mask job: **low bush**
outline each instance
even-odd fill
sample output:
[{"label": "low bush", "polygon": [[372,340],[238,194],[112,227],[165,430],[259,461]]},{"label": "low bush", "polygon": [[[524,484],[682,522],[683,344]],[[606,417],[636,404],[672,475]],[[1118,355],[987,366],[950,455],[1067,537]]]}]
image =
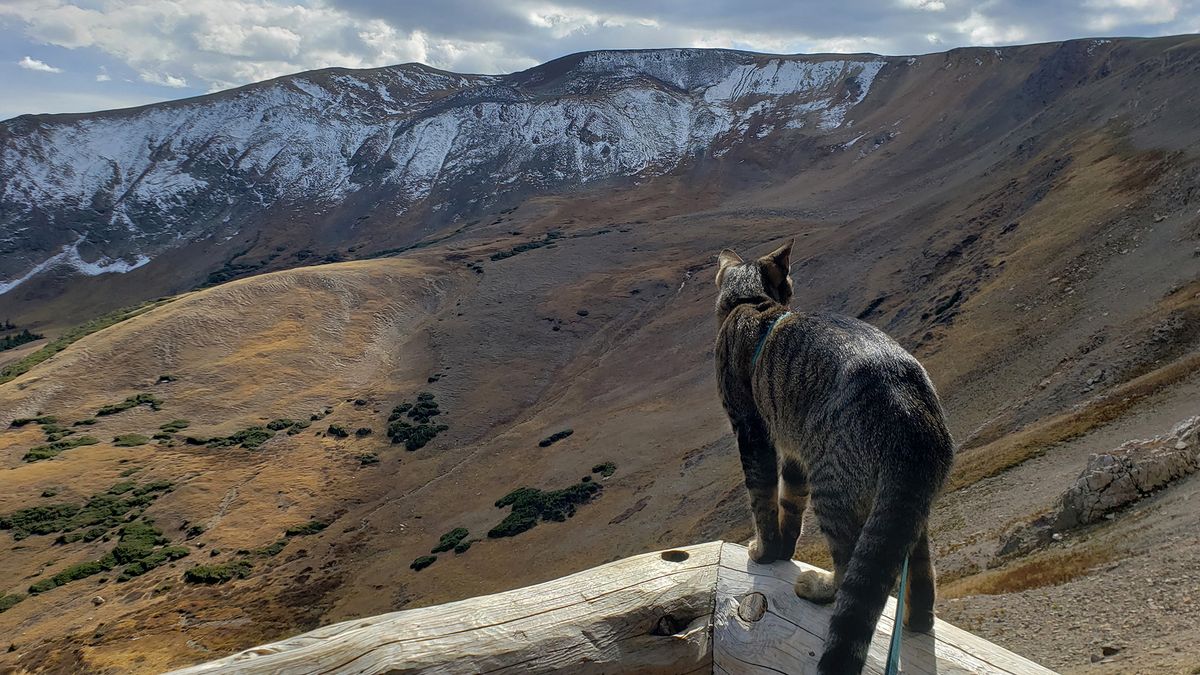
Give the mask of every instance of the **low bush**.
[{"label": "low bush", "polygon": [[499,508],[512,506],[511,513],[487,533],[489,538],[495,538],[515,536],[536,526],[539,521],[564,521],[575,514],[577,506],[588,502],[602,488],[595,482],[581,482],[564,489],[548,491],[527,487],[518,488],[503,497],[494,504]]},{"label": "low bush", "polygon": [[615,463],[610,461],[595,465],[591,469],[592,473],[597,473],[606,478],[610,477],[614,474],[617,467]]},{"label": "low bush", "polygon": [[15,334],[0,337],[0,352],[12,349],[31,342],[44,338],[44,335],[32,333],[26,328],[20,332]]},{"label": "low bush", "polygon": [[59,421],[56,417],[50,416],[38,416],[36,417],[19,418],[13,419],[10,423],[10,427],[17,428],[32,424],[46,425],[51,424],[55,424]]},{"label": "low bush", "polygon": [[437,556],[433,555],[425,555],[414,559],[409,567],[415,571],[419,571],[433,564],[437,560]]},{"label": "low bush", "polygon": [[182,419],[178,419],[164,424],[159,427],[160,431],[165,433],[172,434],[176,433],[190,426],[190,421]]},{"label": "low bush", "polygon": [[330,424],[326,432],[331,436],[339,438],[345,438],[349,436],[349,433],[343,426],[335,424]]},{"label": "low bush", "polygon": [[458,527],[442,535],[438,545],[430,551],[432,553],[439,553],[451,550],[453,549],[468,536],[469,532],[466,528]]},{"label": "low bush", "polygon": [[106,405],[97,411],[96,416],[106,416],[119,413],[141,405],[146,405],[155,411],[161,410],[163,401],[152,394],[146,393],[140,393],[136,395],[128,397],[123,401],[119,403]]},{"label": "low bush", "polygon": [[453,550],[457,554],[461,554],[467,551],[471,546],[473,542],[471,541],[463,541],[457,544],[456,544]]},{"label": "low bush", "polygon": [[35,352],[15,362],[0,368],[0,385],[23,374],[35,366],[49,359],[79,339],[120,322],[147,312],[172,300],[164,299],[145,303],[136,307],[120,309],[97,318],[67,331]]},{"label": "low bush", "polygon": [[99,443],[99,439],[89,436],[76,436],[31,448],[23,457],[23,461],[30,462],[53,458],[62,452],[79,447]]},{"label": "low bush", "polygon": [[328,523],[318,520],[312,520],[304,524],[293,526],[289,528],[285,531],[285,535],[289,537],[315,534],[320,532],[328,527]]},{"label": "low bush", "polygon": [[356,437],[362,438],[371,435],[374,431],[368,427],[359,427],[355,432]]},{"label": "low bush", "polygon": [[375,465],[380,463],[380,457],[375,453],[370,453],[357,456],[361,466]]},{"label": "low bush", "polygon": [[27,596],[20,594],[5,594],[0,596],[0,614],[24,600]]},{"label": "low bush", "polygon": [[0,517],[0,530],[12,530],[14,541],[33,535],[44,535],[56,532],[69,533],[80,529],[100,527],[104,533],[138,514],[162,494],[172,490],[172,484],[168,481],[154,481],[140,486],[129,488],[132,483],[118,483],[105,492],[94,495],[82,506],[66,503],[29,507]]},{"label": "low bush", "polygon": [[206,584],[215,584],[224,583],[237,578],[245,578],[253,569],[253,564],[246,560],[239,559],[227,563],[214,565],[198,565],[186,571],[184,575],[184,580],[189,583]]},{"label": "low bush", "polygon": [[134,433],[115,436],[112,443],[117,447],[135,447],[148,443],[151,439],[143,435]]},{"label": "low bush", "polygon": [[256,449],[274,436],[275,432],[262,426],[253,426],[241,430],[228,437],[217,437],[206,439],[187,437],[184,441],[190,444],[204,444],[211,448],[239,446],[246,449]]},{"label": "low bush", "polygon": [[97,420],[94,418],[89,418],[80,420],[73,422],[72,426],[88,426],[96,424]]},{"label": "low bush", "polygon": [[572,429],[568,428],[557,432],[543,439],[539,443],[539,447],[547,447],[555,443],[572,435],[573,433]]},{"label": "low bush", "polygon": [[447,424],[432,424],[431,420],[442,413],[432,393],[423,392],[418,394],[416,403],[404,402],[394,408],[388,418],[387,434],[393,443],[404,443],[407,450],[414,451],[424,447],[440,433],[449,429]]}]

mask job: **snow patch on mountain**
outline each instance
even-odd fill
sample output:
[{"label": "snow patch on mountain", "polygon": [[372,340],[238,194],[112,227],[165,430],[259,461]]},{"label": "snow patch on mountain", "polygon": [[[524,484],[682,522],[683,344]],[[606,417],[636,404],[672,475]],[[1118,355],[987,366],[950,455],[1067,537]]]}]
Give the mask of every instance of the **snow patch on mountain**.
[{"label": "snow patch on mountain", "polygon": [[[129,271],[170,247],[209,236],[231,220],[231,213],[283,204],[309,205],[315,212],[337,205],[358,190],[383,188],[401,212],[439,191],[447,195],[471,190],[473,199],[487,199],[499,190],[535,189],[643,174],[660,175],[697,156],[720,157],[739,144],[760,142],[787,129],[833,130],[844,123],[850,110],[863,101],[886,61],[878,58],[766,57],[725,50],[675,50],[588,52],[562,73],[547,66],[508,76],[465,76],[414,65],[360,71],[336,70],[307,73],[200,98],[98,114],[24,117],[0,123],[0,240],[13,254],[0,263],[6,291],[52,264],[69,263],[84,274]],[[33,250],[47,250],[45,236],[38,246],[22,246],[32,223],[54,229],[62,252],[40,261]],[[91,264],[78,259],[78,235],[104,257]]]}]

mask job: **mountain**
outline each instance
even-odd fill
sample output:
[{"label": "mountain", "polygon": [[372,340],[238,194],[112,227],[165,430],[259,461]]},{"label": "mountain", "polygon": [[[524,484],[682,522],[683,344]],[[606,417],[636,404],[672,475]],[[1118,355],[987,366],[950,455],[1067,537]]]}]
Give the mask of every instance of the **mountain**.
[{"label": "mountain", "polygon": [[[1095,453],[1163,433],[1200,412],[1200,217],[1197,213],[1200,38],[1093,40],[904,57],[778,56],[699,50],[582,53],[507,77],[458,76],[418,66],[307,73],[187,101],[91,115],[21,117],[2,124],[3,318],[48,337],[0,353],[0,608],[0,631],[12,644],[0,667],[45,671],[148,672],[200,661],[328,622],[518,587],[642,551],[749,534],[740,469],[712,375],[715,253],[725,246],[753,256],[795,236],[795,306],[856,315],[886,330],[923,360],[942,396],[960,451],[954,477],[932,520],[945,618],[1056,669],[1161,672],[1194,667],[1200,606],[1191,588],[1200,547],[1194,473],[1099,522],[1010,554],[1006,541],[1054,507]],[[469,534],[422,570],[409,567],[460,527]],[[809,527],[800,557],[825,561],[821,538]]]}]

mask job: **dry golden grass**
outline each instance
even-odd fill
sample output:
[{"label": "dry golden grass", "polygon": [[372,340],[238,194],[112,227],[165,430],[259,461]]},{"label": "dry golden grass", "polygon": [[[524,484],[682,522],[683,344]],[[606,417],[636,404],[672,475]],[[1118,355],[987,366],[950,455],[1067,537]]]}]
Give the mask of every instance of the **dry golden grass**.
[{"label": "dry golden grass", "polygon": [[962,489],[1041,455],[1051,446],[1080,436],[1117,419],[1142,400],[1179,382],[1200,370],[1200,354],[1192,354],[1131,380],[1103,396],[1089,401],[1080,408],[1041,421],[1003,438],[963,452],[958,457],[947,488],[950,492]]},{"label": "dry golden grass", "polygon": [[959,598],[976,595],[996,595],[1019,592],[1030,589],[1063,584],[1086,574],[1093,568],[1114,559],[1120,553],[1116,546],[1092,545],[1046,551],[1006,566],[957,579],[942,580],[938,593],[945,599]]}]

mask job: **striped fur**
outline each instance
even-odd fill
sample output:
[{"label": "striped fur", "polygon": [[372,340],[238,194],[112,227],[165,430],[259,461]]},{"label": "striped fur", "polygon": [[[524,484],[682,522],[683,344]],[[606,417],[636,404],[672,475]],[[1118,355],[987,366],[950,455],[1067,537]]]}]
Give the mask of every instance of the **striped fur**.
[{"label": "striped fur", "polygon": [[[818,672],[841,675],[861,672],[872,633],[906,555],[911,554],[906,626],[927,631],[933,624],[934,574],[926,528],[928,514],[953,462],[953,446],[933,384],[917,360],[881,331],[859,320],[832,314],[796,312],[771,325],[785,312],[793,291],[788,271],[791,242],[761,259],[745,262],[729,249],[720,253],[717,312],[720,325],[716,348],[717,377],[722,400],[736,435],[756,529],[750,555],[760,563],[792,557],[803,512],[810,497],[821,531],[827,539],[834,564],[833,575],[805,574],[797,583],[797,594],[815,601],[836,603]],[[760,359],[753,363],[754,351],[765,334]]]}]

